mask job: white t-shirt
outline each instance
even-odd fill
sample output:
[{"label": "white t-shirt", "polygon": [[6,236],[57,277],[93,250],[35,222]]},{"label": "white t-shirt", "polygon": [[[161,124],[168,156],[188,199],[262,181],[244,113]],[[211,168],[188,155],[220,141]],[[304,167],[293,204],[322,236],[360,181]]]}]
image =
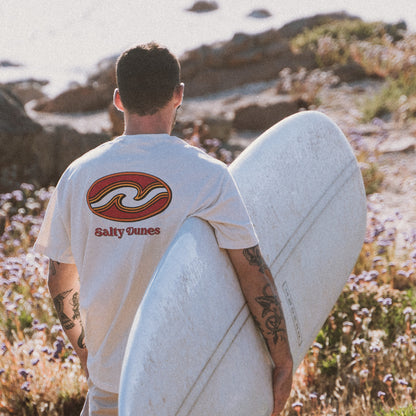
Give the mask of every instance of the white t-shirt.
[{"label": "white t-shirt", "polygon": [[80,307],[85,333],[85,340],[88,350],[88,367],[91,380],[98,388],[117,393],[123,356],[131,324],[152,275],[165,251],[186,217],[196,216],[208,221],[214,229],[219,246],[228,249],[240,249],[255,246],[258,241],[239,192],[225,165],[178,138],[165,134],[121,136],[94,149],[73,162],[64,173],[50,201],[35,247],[37,251],[56,261],[76,264],[80,277]]}]

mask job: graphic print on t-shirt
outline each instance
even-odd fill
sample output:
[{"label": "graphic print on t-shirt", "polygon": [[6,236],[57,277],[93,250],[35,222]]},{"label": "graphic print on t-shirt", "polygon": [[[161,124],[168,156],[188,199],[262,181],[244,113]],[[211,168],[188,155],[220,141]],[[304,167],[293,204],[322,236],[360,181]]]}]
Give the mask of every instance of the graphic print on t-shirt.
[{"label": "graphic print on t-shirt", "polygon": [[140,172],[122,172],[105,176],[95,181],[89,189],[87,193],[87,203],[91,211],[98,216],[114,221],[129,222],[133,222],[143,220],[156,215],[164,211],[170,204],[172,197],[172,192],[168,185],[160,179],[152,175]]}]

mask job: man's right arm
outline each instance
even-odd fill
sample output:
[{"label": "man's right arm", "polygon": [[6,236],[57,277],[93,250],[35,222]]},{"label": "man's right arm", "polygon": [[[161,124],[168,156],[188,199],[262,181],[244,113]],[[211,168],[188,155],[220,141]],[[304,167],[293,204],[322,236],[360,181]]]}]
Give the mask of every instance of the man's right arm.
[{"label": "man's right arm", "polygon": [[81,361],[81,365],[88,378],[87,360],[88,352],[85,343],[85,338],[83,326],[81,320],[79,305],[79,294],[80,288],[79,277],[76,265],[72,264],[61,263],[56,261],[50,260],[49,265],[48,287],[56,310],[63,329]]}]

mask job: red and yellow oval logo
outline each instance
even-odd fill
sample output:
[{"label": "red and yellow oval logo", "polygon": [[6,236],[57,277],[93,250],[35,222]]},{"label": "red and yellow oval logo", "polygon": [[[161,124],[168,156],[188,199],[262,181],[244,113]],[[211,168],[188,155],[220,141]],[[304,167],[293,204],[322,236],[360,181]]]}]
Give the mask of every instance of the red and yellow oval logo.
[{"label": "red and yellow oval logo", "polygon": [[168,185],[160,179],[154,176],[145,173],[135,172],[123,172],[109,175],[101,178],[94,182],[87,192],[87,202],[89,207],[93,213],[99,216],[113,221],[130,222],[138,221],[146,219],[156,215],[164,211],[170,204],[172,197],[172,193]]}]

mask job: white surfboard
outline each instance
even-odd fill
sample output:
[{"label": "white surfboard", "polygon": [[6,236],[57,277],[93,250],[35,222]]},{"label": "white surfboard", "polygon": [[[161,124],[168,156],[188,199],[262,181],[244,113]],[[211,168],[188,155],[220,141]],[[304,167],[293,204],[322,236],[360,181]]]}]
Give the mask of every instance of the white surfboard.
[{"label": "white surfboard", "polygon": [[[147,291],[133,323],[124,359],[120,386],[119,415],[166,416],[269,416],[272,410],[271,361],[262,339],[254,325],[231,264],[225,252],[219,249],[210,226],[197,218],[191,218],[184,223],[161,262]],[[329,118],[319,112],[303,112],[288,118],[268,130],[243,152],[230,167],[250,214],[260,241],[260,247],[273,275],[282,301],[295,368],[300,364],[335,303],[353,267],[363,242],[366,225],[366,199],[360,171],[352,151],[343,133]]]}]

